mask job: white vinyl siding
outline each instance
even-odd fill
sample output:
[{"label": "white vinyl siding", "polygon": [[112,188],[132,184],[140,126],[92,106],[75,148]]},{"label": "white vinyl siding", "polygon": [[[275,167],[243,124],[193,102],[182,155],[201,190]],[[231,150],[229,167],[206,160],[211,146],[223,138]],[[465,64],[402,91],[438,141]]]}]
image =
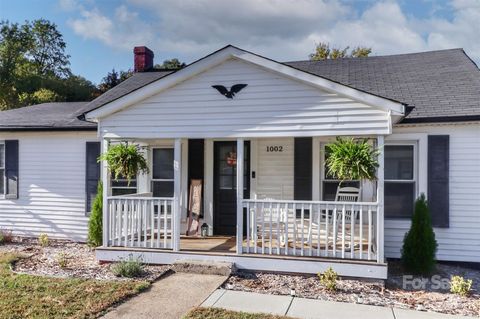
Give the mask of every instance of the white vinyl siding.
[{"label": "white vinyl siding", "polygon": [[[377,134],[387,134],[389,130],[389,117],[387,112],[336,94],[327,92],[290,78],[238,60],[232,59],[187,80],[169,89],[147,98],[141,102],[104,118],[100,119],[100,130],[102,135],[109,137],[166,138],[180,137],[191,138],[264,137],[293,136],[332,136],[344,134],[358,135]],[[215,85],[223,85],[229,89],[232,85],[241,83],[249,84],[232,99],[228,99],[210,86]]]},{"label": "white vinyl siding", "polygon": [[[393,138],[401,139],[405,136],[410,138],[416,136],[424,138],[429,135],[450,135],[450,171],[449,175],[450,183],[450,228],[434,228],[438,245],[437,259],[442,260],[476,262],[480,262],[480,124],[465,124],[465,125],[419,126],[414,127],[394,128]],[[385,219],[385,248],[387,257],[400,257],[400,252],[404,236],[410,225],[410,220],[393,220]],[[426,185],[426,169],[419,168],[418,184]],[[427,159],[425,150],[420,145],[418,150],[419,164],[424,164]],[[427,193],[426,186],[420,186],[417,193]]]},{"label": "white vinyl siding", "polygon": [[[275,139],[257,139],[257,159],[256,182],[256,190],[257,198],[266,198],[284,200],[292,200],[294,195],[294,138],[277,138]],[[282,151],[269,151],[270,147],[281,146]]]},{"label": "white vinyl siding", "polygon": [[54,238],[70,239],[82,241],[86,240],[88,219],[85,215],[85,193],[86,141],[97,141],[96,132],[32,132],[0,133],[0,140],[14,139],[19,140],[19,194],[18,199],[0,199],[0,228],[10,230],[16,235],[37,237],[40,233],[45,233]]},{"label": "white vinyl siding", "polygon": [[5,197],[6,186],[5,167],[5,145],[4,141],[0,141],[0,199]]}]

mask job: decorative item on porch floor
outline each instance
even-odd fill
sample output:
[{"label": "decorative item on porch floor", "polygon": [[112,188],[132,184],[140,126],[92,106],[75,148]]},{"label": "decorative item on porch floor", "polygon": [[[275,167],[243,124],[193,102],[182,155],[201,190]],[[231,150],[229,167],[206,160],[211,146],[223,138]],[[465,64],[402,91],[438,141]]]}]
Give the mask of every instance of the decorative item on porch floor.
[{"label": "decorative item on porch floor", "polygon": [[199,221],[201,213],[202,195],[202,179],[192,179],[190,183],[189,197],[188,208],[188,225],[186,235],[189,236],[198,235],[199,227]]}]

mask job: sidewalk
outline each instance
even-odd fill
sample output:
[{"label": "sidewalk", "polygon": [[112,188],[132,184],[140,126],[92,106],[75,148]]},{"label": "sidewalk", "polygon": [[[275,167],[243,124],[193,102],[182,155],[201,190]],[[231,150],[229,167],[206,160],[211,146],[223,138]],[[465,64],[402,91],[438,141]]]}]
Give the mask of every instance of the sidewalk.
[{"label": "sidewalk", "polygon": [[269,313],[279,315],[286,315],[294,318],[323,319],[424,319],[451,319],[470,318],[468,317],[447,315],[435,313],[365,305],[346,303],[325,301],[287,296],[281,296],[219,289],[215,291],[203,302],[202,307],[213,307],[252,313]]},{"label": "sidewalk", "polygon": [[121,304],[105,315],[103,319],[149,319],[153,318],[170,319],[177,319],[182,317],[186,312],[199,305],[227,279],[227,276],[209,275],[182,273],[174,273],[154,283],[148,291],[144,292]]}]

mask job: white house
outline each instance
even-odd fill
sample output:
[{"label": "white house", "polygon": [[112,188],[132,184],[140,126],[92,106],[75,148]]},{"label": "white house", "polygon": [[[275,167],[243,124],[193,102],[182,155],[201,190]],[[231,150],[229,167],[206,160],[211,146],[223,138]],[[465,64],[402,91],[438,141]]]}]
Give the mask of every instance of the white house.
[{"label": "white house", "polygon": [[[3,152],[4,199],[0,201],[0,227],[11,229],[18,235],[34,236],[44,232],[56,237],[85,240],[87,213],[101,170],[104,186],[104,246],[96,250],[100,260],[113,260],[133,254],[155,263],[169,263],[179,259],[222,260],[234,262],[238,268],[315,273],[331,266],[343,275],[386,278],[385,257],[399,257],[404,234],[408,230],[415,198],[424,192],[427,196],[439,245],[437,259],[480,263],[480,71],[461,49],[399,55],[319,61],[278,62],[232,46],[227,46],[177,71],[153,70],[153,52],[143,46],[135,48],[135,75],[88,104],[64,103],[40,105],[0,113],[0,139],[4,140]],[[350,181],[345,184],[358,192],[358,197],[338,196],[338,182],[324,173],[325,145],[339,135],[366,138],[381,149],[377,183]],[[151,168],[129,184],[111,179],[105,165],[101,169],[95,161],[101,151],[120,141],[140,145]],[[202,207],[200,225],[208,226],[208,238],[188,235],[190,186],[193,179],[201,182],[202,188],[196,199]]]}]

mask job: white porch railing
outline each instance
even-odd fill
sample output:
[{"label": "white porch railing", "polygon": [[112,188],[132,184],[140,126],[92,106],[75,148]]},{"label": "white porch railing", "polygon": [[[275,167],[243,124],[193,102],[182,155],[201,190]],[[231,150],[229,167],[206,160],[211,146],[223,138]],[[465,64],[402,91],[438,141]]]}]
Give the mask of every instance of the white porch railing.
[{"label": "white porch railing", "polygon": [[116,196],[108,197],[107,201],[108,225],[108,246],[131,247],[138,247],[164,249],[172,249],[174,242],[174,218],[174,198],[163,198],[147,197],[147,194],[134,194],[136,195]]},{"label": "white porch railing", "polygon": [[308,256],[340,258],[363,260],[377,260],[380,255],[378,249],[383,249],[379,242],[379,225],[378,202],[343,202],[309,201],[261,200],[250,200],[244,199],[242,203],[247,212],[246,217],[246,239],[242,244],[242,252],[252,254],[298,256]]}]

